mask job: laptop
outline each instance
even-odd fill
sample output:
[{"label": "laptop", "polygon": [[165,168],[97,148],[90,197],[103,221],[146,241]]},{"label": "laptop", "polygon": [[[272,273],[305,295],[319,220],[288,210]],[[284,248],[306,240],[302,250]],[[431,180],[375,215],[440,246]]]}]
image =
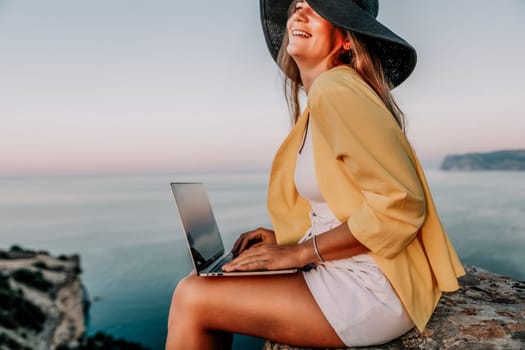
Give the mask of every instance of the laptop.
[{"label": "laptop", "polygon": [[236,272],[223,272],[221,268],[222,266],[233,259],[233,254],[225,251],[222,239],[203,183],[171,183],[171,187],[173,192],[189,250],[195,270],[199,276],[237,276],[268,275],[294,273],[299,269],[268,270],[260,271]]}]

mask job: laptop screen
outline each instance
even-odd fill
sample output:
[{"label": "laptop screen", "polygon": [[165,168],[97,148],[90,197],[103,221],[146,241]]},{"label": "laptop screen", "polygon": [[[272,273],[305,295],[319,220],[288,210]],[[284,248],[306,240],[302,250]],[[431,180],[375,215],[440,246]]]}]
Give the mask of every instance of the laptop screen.
[{"label": "laptop screen", "polygon": [[179,213],[187,238],[195,266],[199,272],[205,268],[224,253],[224,247],[210,203],[205,189],[203,183],[172,183],[171,185],[177,205]]}]

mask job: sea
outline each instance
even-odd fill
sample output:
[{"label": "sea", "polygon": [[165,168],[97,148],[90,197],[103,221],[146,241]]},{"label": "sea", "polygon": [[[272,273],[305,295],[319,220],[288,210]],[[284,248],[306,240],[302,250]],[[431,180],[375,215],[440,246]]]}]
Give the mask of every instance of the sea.
[{"label": "sea", "polygon": [[[89,335],[103,330],[113,336],[142,344],[152,349],[164,349],[168,314],[172,294],[179,280],[189,273],[192,268],[169,182],[182,181],[201,181],[205,183],[226,248],[231,246],[240,233],[260,226],[271,227],[270,220],[266,211],[267,172],[227,173],[190,173],[149,175],[0,177],[0,248],[7,249],[14,245],[37,250],[46,250],[52,254],[77,254],[81,255],[82,279],[92,301],[87,321]],[[474,265],[521,280],[525,280],[525,172],[447,172],[430,168],[426,173],[441,219],[463,263]],[[263,343],[262,339],[235,335],[233,349],[260,349]]]}]

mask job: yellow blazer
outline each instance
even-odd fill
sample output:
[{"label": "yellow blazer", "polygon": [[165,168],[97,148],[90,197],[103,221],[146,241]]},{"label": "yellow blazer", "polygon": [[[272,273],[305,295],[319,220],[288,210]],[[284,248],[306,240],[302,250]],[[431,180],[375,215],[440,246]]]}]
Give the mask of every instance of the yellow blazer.
[{"label": "yellow blazer", "polygon": [[458,289],[457,277],[464,274],[463,268],[441,224],[421,166],[410,144],[390,113],[378,96],[360,77],[353,69],[346,66],[339,66],[321,74],[314,82],[308,92],[308,105],[277,152],[273,162],[269,186],[267,203],[274,230],[279,244],[296,243],[311,225],[308,214],[311,208],[307,200],[299,195],[294,184],[294,177],[297,155],[307,123],[310,118],[317,181],[321,192],[331,210],[341,222],[347,222],[349,229],[358,240],[369,249],[371,255],[390,282],[419,330],[423,330],[440,298],[442,291],[453,291]]}]

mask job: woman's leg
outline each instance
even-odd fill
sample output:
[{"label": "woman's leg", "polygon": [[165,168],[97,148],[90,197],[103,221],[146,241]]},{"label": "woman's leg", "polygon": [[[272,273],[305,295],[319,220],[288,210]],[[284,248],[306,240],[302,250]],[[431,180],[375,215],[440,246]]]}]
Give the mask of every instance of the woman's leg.
[{"label": "woman's leg", "polygon": [[170,310],[166,349],[228,349],[231,345],[231,338],[226,333],[238,333],[260,337],[296,346],[327,347],[340,347],[344,345],[326,320],[310,292],[301,273],[290,275],[235,277],[201,277],[190,275],[181,281],[175,291]]}]

